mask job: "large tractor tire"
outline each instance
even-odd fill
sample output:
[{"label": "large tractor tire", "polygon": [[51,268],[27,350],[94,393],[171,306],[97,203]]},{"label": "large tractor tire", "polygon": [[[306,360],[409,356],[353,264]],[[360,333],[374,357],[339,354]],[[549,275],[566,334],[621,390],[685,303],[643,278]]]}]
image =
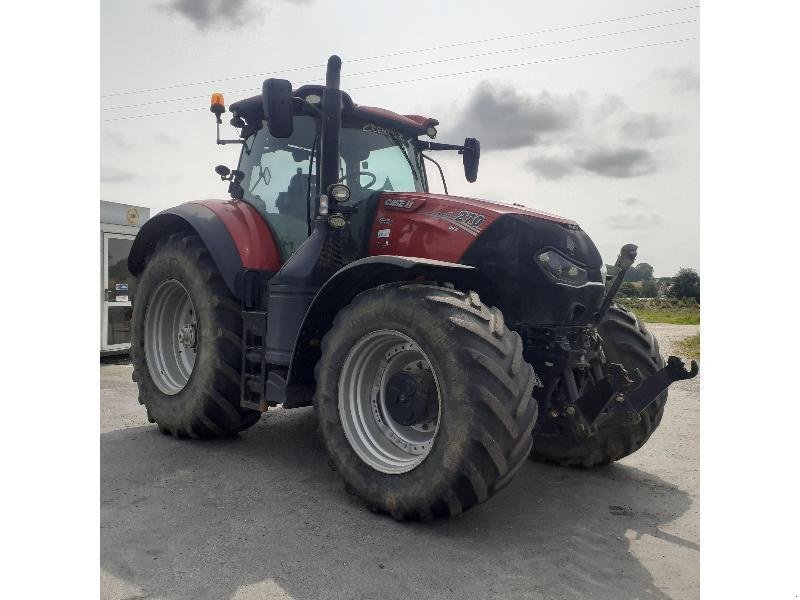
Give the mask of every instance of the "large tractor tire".
[{"label": "large tractor tire", "polygon": [[146,407],[149,420],[158,424],[159,429],[176,437],[207,438],[230,436],[254,424],[260,417],[260,412],[240,408],[241,335],[242,323],[238,303],[231,295],[207,250],[196,234],[176,233],[159,242],[138,281],[138,289],[134,301],[131,354],[140,402]]},{"label": "large tractor tire", "polygon": [[505,326],[501,311],[483,305],[477,294],[419,284],[386,285],[363,292],[337,314],[334,324],[322,341],[322,356],[316,367],[317,388],[314,400],[321,434],[334,466],[350,491],[361,497],[372,511],[388,512],[396,519],[428,519],[455,515],[487,499],[510,482],[529,454],[538,407],[531,394],[538,380],[531,366],[523,360],[521,338]]},{"label": "large tractor tire", "polygon": [[[588,438],[579,437],[572,429],[559,423],[560,418],[551,419],[544,415],[540,421],[540,428],[534,434],[533,458],[540,461],[554,463],[564,466],[589,467],[608,464],[631,454],[641,448],[660,424],[667,399],[666,390],[641,413],[638,420],[633,420],[600,429],[597,434]],[[644,378],[664,367],[657,340],[645,327],[635,314],[618,305],[612,305],[606,317],[599,327],[599,331],[607,361],[623,364],[626,370],[639,369]],[[590,380],[585,383],[590,386],[594,381]]]}]

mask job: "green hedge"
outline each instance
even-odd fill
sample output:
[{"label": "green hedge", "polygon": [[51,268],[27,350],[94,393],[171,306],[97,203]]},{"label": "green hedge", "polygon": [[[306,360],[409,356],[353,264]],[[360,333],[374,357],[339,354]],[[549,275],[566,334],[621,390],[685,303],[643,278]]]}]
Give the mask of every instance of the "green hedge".
[{"label": "green hedge", "polygon": [[645,322],[681,324],[700,324],[700,304],[693,298],[625,298],[617,297],[618,303],[633,311]]}]

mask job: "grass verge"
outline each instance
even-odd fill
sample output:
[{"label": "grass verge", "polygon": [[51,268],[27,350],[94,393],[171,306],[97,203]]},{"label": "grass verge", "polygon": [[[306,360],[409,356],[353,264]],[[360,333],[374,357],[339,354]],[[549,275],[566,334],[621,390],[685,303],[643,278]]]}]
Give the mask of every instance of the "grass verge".
[{"label": "grass verge", "polygon": [[632,308],[633,312],[642,320],[646,322],[656,323],[679,324],[700,324],[700,319],[699,310],[675,309],[640,309]]},{"label": "grass verge", "polygon": [[700,359],[700,333],[694,335],[678,341],[677,344],[679,350],[682,355],[688,358],[695,359]]},{"label": "grass verge", "polygon": [[700,305],[692,299],[651,299],[629,298],[620,298],[619,303],[635,313],[644,322],[675,324],[700,324]]}]

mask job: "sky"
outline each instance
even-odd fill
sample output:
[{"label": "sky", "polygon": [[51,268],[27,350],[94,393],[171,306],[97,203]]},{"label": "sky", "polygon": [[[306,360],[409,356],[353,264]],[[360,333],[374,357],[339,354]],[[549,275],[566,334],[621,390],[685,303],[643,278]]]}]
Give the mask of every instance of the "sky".
[{"label": "sky", "polygon": [[[699,267],[699,8],[688,1],[569,0],[396,2],[347,0],[101,0],[101,142],[100,195],[103,200],[150,207],[151,214],[193,199],[227,198],[227,185],[212,172],[216,164],[236,165],[239,147],[216,145],[214,118],[208,109],[211,92],[223,92],[227,103],[260,93],[262,81],[269,76],[289,79],[296,85],[323,81],[326,58],[335,53],[342,57],[342,88],[359,104],[384,107],[403,114],[421,114],[439,119],[437,141],[459,143],[467,136],[480,139],[482,151],[478,182],[467,183],[457,154],[439,153],[451,194],[516,203],[574,219],[590,234],[607,263],[613,263],[623,243],[639,245],[639,261],[654,265],[656,276],[671,276],[681,267]],[[235,137],[236,131],[223,120],[223,136]],[[432,191],[442,191],[432,176]]]}]

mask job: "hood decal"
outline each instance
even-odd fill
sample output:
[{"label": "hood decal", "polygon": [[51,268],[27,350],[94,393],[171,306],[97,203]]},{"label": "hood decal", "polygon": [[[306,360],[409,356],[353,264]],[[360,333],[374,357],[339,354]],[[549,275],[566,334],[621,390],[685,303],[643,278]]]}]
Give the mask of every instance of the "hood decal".
[{"label": "hood decal", "polygon": [[455,228],[460,229],[473,236],[477,236],[482,231],[480,227],[486,218],[485,215],[464,210],[458,211],[435,211],[421,212],[420,214],[424,215],[450,223]]}]

